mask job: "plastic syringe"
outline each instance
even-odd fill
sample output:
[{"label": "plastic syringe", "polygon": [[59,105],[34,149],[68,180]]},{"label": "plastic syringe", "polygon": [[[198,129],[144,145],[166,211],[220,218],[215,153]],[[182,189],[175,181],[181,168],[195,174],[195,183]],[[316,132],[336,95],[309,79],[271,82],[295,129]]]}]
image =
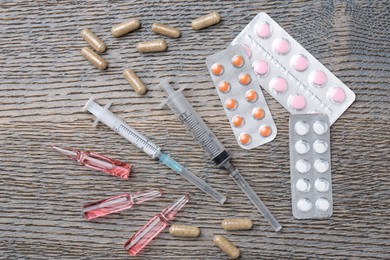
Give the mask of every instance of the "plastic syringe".
[{"label": "plastic syringe", "polygon": [[88,111],[94,115],[96,119],[93,125],[96,126],[99,121],[100,121],[118,133],[152,158],[158,160],[179,174],[190,182],[222,204],[225,202],[226,198],[201,179],[189,171],[169,156],[169,154],[161,152],[161,148],[156,145],[143,135],[138,132],[108,110],[110,103],[103,107],[96,103],[93,97],[91,97],[83,108],[84,112]]},{"label": "plastic syringe", "polygon": [[259,211],[271,225],[275,231],[280,231],[282,227],[265,205],[235,167],[230,163],[230,155],[223,145],[216,137],[202,119],[196,112],[182,93],[183,87],[176,92],[175,92],[166,78],[160,84],[167,94],[169,98],[162,104],[167,104],[178,117],[193,137],[201,146],[207,155],[217,166],[226,168],[230,175]]}]

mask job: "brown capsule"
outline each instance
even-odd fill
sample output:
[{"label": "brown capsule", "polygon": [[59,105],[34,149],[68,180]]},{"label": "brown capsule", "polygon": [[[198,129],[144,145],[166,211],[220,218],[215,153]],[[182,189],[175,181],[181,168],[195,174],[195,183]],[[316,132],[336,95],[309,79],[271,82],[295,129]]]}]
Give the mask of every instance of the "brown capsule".
[{"label": "brown capsule", "polygon": [[220,22],[221,18],[221,16],[216,12],[212,12],[208,14],[200,17],[196,19],[192,20],[192,28],[195,30],[199,30],[216,24]]},{"label": "brown capsule", "polygon": [[84,47],[81,49],[81,53],[84,58],[85,58],[96,67],[101,70],[102,70],[106,69],[108,64],[106,60],[96,53],[91,49],[88,47]]},{"label": "brown capsule", "polygon": [[139,28],[140,26],[140,22],[138,19],[134,18],[127,20],[119,24],[114,25],[111,30],[112,35],[115,37],[119,37],[131,32]]},{"label": "brown capsule", "polygon": [[152,31],[159,34],[174,38],[179,38],[181,34],[181,32],[179,29],[166,25],[158,23],[153,23],[152,26]]},{"label": "brown capsule", "polygon": [[80,31],[82,32],[80,33],[83,39],[94,49],[99,52],[104,52],[106,49],[106,44],[97,36],[91,31],[88,29],[86,28]]},{"label": "brown capsule", "polygon": [[222,221],[222,228],[225,230],[249,230],[252,228],[253,224],[254,223],[250,220],[252,219],[245,218],[229,218]]},{"label": "brown capsule", "polygon": [[130,69],[128,68],[129,69],[125,69],[123,74],[126,79],[132,87],[137,94],[143,95],[146,91],[146,87],[139,77]]},{"label": "brown capsule", "polygon": [[137,47],[137,51],[142,53],[151,52],[161,52],[166,50],[167,48],[167,44],[165,40],[161,39],[159,40],[155,40],[138,43],[136,49]]},{"label": "brown capsule", "polygon": [[200,230],[199,228],[194,226],[180,225],[171,225],[169,231],[172,236],[181,237],[198,237],[200,234]]},{"label": "brown capsule", "polygon": [[222,251],[228,255],[230,259],[237,259],[240,255],[240,250],[235,246],[228,240],[224,237],[221,235],[215,235],[213,241],[215,245],[219,247]]}]

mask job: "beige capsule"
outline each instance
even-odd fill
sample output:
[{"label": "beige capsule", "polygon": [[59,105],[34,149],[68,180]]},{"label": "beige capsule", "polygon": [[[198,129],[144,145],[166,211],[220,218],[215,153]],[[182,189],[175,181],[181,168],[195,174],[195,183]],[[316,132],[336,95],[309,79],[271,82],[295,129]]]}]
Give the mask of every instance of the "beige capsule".
[{"label": "beige capsule", "polygon": [[249,230],[252,228],[253,224],[252,220],[247,218],[227,218],[229,219],[224,219],[222,222],[222,228],[225,230]]},{"label": "beige capsule", "polygon": [[124,70],[123,74],[126,79],[132,87],[137,94],[143,95],[146,91],[146,87],[139,77],[134,73],[134,71],[128,68]]},{"label": "beige capsule", "polygon": [[169,231],[172,236],[181,237],[198,237],[200,234],[200,230],[199,228],[195,226],[179,225],[171,225]]},{"label": "beige capsule", "polygon": [[96,67],[101,70],[102,70],[106,69],[108,64],[106,60],[96,53],[91,49],[88,47],[84,47],[81,49],[81,53],[84,58],[85,58]]},{"label": "beige capsule", "polygon": [[235,246],[228,240],[224,237],[221,235],[215,235],[213,241],[215,245],[219,247],[222,251],[228,255],[230,259],[237,259],[240,255],[240,250]]},{"label": "beige capsule", "polygon": [[111,30],[112,35],[115,37],[119,37],[131,32],[139,28],[140,27],[140,23],[139,19],[133,18],[128,20],[127,20],[119,24],[114,25]]},{"label": "beige capsule", "polygon": [[152,26],[152,31],[159,34],[174,38],[179,38],[181,34],[181,31],[178,29],[177,28],[162,24],[158,23],[153,23]]},{"label": "beige capsule", "polygon": [[91,31],[88,29],[86,28],[80,31],[82,32],[80,33],[83,39],[94,49],[99,52],[104,52],[106,49],[106,44],[97,36]]},{"label": "beige capsule", "polygon": [[216,12],[212,12],[208,14],[200,17],[196,19],[192,20],[192,22],[191,24],[193,29],[195,30],[199,30],[216,24],[220,22],[221,18],[221,16]]},{"label": "beige capsule", "polygon": [[138,43],[136,47],[138,52],[144,53],[151,52],[161,52],[166,50],[167,48],[167,44],[165,40],[161,39],[157,40],[155,40]]}]

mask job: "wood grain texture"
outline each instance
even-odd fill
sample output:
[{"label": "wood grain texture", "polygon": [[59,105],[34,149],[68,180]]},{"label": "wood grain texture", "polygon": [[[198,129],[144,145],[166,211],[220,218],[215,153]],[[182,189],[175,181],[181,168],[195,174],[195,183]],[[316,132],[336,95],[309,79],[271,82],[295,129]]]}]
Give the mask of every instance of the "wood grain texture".
[{"label": "wood grain texture", "polygon": [[[191,201],[178,215],[174,223],[199,226],[203,232],[198,239],[173,238],[166,230],[134,259],[223,259],[227,257],[212,243],[212,235],[223,234],[241,250],[243,259],[324,258],[390,258],[390,138],[389,129],[390,45],[390,5],[385,1],[283,1],[136,1],[16,1],[2,0],[0,6],[0,161],[0,259],[123,259],[129,257],[122,244],[152,216],[188,190],[191,194]],[[278,128],[278,135],[274,141],[247,152],[237,145],[205,66],[207,56],[223,49],[260,10],[266,12],[356,93],[356,101],[331,128],[334,214],[329,220],[295,220],[291,213],[288,138],[288,112],[264,92]],[[185,95],[233,156],[233,162],[284,227],[281,233],[274,232],[223,170],[214,167],[168,108],[158,109],[158,104],[166,97],[157,86],[161,77],[176,77],[175,87],[186,86]],[[153,161],[121,137],[102,125],[92,129],[92,116],[80,111],[92,94],[100,104],[113,101],[112,111],[150,138],[229,198],[223,207],[205,196],[177,175]],[[80,208],[83,203],[127,191],[163,187],[166,193],[162,198],[94,222],[86,222],[81,218]],[[82,149],[93,150],[133,164],[133,175],[126,181],[78,166],[48,149],[51,143],[65,144]],[[110,63],[107,71],[99,71],[82,58],[79,50],[86,45],[78,33],[87,26],[107,43],[108,49],[102,56]],[[135,48],[137,42],[161,38],[149,29],[154,21],[178,27],[182,32],[182,38],[168,39],[169,51],[162,53],[139,54]],[[224,19],[220,24],[201,31],[192,31],[190,20],[216,9]],[[141,19],[141,29],[119,39],[110,35],[111,26],[133,16]],[[252,231],[231,232],[222,230],[221,221],[227,217],[249,217],[255,222]],[[132,68],[147,85],[148,91],[145,96],[137,96],[121,75],[126,67]]]}]

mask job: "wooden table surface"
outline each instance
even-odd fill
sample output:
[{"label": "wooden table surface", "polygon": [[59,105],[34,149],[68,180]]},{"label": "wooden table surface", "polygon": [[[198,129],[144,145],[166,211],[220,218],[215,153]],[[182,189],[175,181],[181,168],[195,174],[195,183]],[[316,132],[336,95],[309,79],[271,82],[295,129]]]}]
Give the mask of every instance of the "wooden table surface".
[{"label": "wooden table surface", "polygon": [[[191,193],[191,199],[172,223],[200,226],[202,233],[198,239],[173,238],[166,230],[134,259],[223,259],[228,258],[211,242],[214,234],[223,234],[241,249],[241,259],[330,258],[390,258],[390,136],[389,132],[390,6],[387,1],[255,1],[83,1],[75,0],[53,1],[3,1],[0,5],[0,143],[0,259],[121,259],[130,258],[122,246],[147,220],[185,192]],[[205,65],[205,57],[225,48],[256,14],[264,10],[299,42],[356,93],[357,99],[331,128],[332,170],[334,209],[333,217],[325,220],[297,220],[292,217],[291,205],[288,134],[289,112],[264,92],[278,128],[278,135],[273,141],[252,150],[243,150],[237,145]],[[158,108],[166,95],[156,86],[163,77],[175,77],[174,88],[186,86],[185,95],[233,156],[233,162],[284,227],[276,234],[224,170],[215,168],[168,108]],[[220,205],[167,168],[154,161],[104,125],[91,126],[94,117],[80,110],[92,95],[102,105],[113,101],[111,110],[139,131],[144,133],[190,169],[228,197],[225,205]],[[83,203],[129,191],[163,187],[164,197],[93,222],[87,222],[82,217],[80,209]],[[132,175],[127,181],[85,168],[50,150],[51,143],[65,144],[77,148],[96,151],[108,156],[133,164]],[[163,38],[151,32],[150,27],[156,21],[176,26],[182,30],[182,38],[168,40],[169,50],[163,53],[141,54],[136,52],[135,45],[140,41]],[[79,31],[87,26],[106,42],[108,49],[102,56],[109,61],[109,69],[98,71],[80,55],[80,49],[87,45],[80,36]],[[139,17],[143,28],[122,38],[113,38],[110,33],[111,25],[132,17]],[[221,24],[196,32],[190,28],[190,20],[211,11],[219,11],[223,19]],[[243,232],[229,232],[221,229],[220,224],[225,217],[248,217],[254,220],[254,229]],[[122,76],[123,69],[131,67],[147,85],[148,93],[138,97]]]}]

